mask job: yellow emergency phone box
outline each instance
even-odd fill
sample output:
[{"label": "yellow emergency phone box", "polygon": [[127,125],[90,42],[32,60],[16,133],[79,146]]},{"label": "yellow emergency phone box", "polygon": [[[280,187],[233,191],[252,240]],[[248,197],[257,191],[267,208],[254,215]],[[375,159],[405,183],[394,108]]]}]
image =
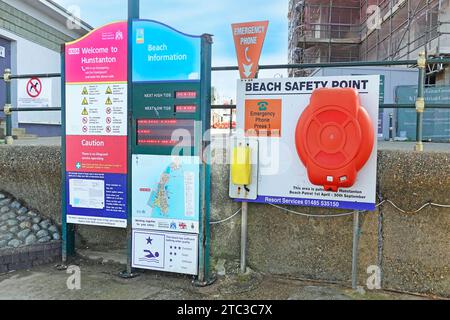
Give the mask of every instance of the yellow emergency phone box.
[{"label": "yellow emergency phone box", "polygon": [[231,169],[232,183],[235,185],[242,185],[246,186],[251,184],[251,151],[250,147],[246,146],[238,146],[233,149],[231,163]]}]

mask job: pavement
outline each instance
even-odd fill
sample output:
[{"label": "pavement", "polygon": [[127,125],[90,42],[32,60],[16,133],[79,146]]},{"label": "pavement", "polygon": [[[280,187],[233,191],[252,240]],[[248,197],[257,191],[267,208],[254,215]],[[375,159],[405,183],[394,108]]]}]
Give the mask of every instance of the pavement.
[{"label": "pavement", "polygon": [[61,146],[61,137],[40,137],[36,139],[32,139],[16,140],[14,141],[13,145],[22,146]]},{"label": "pavement", "polygon": [[[14,141],[14,145],[25,146],[61,146],[61,137],[42,137],[37,139],[25,140],[18,140]],[[398,142],[382,141],[378,141],[378,150],[394,150],[413,151],[415,146],[415,142]],[[424,143],[424,150],[432,152],[450,152],[450,143]],[[223,136],[223,133],[216,133],[216,136]]]},{"label": "pavement", "polygon": [[[66,270],[59,270],[53,265],[40,266],[31,270],[19,271],[0,275],[0,300],[151,300],[422,300],[430,298],[418,296],[384,291],[367,291],[361,288],[355,291],[341,284],[324,283],[314,282],[280,276],[267,275],[251,271],[244,275],[238,275],[239,266],[238,262],[227,262],[226,266],[227,274],[219,277],[213,285],[201,288],[194,286],[192,282],[193,278],[189,276],[162,273],[142,270],[138,277],[131,279],[121,279],[117,274],[124,269],[123,265],[109,258],[105,260],[97,259],[98,252],[84,252],[89,258],[78,257],[70,265],[79,267],[80,273],[80,289],[69,290],[67,283],[73,283],[73,275]],[[117,255],[117,251],[111,255]]]},{"label": "pavement", "polygon": [[[382,141],[378,141],[378,150],[394,150],[409,151],[413,151],[416,144],[415,142],[398,142]],[[424,143],[424,151],[429,152],[446,152],[450,153],[450,143]]]}]

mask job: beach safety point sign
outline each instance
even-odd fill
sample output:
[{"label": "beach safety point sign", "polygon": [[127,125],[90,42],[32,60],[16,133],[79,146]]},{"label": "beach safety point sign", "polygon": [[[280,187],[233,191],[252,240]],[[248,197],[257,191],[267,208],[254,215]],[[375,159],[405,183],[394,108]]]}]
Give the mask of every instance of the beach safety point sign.
[{"label": "beach safety point sign", "polygon": [[232,29],[235,45],[241,79],[248,79],[255,78],[259,70],[259,62],[261,54],[269,23],[268,21],[261,21],[259,22],[253,22],[233,24]]},{"label": "beach safety point sign", "polygon": [[68,223],[126,228],[127,224],[127,103],[128,96],[127,89],[128,82],[127,22],[116,22],[97,29],[80,39],[66,45],[65,59],[66,99],[65,104],[66,192],[66,207]]},{"label": "beach safety point sign", "polygon": [[240,80],[238,84],[237,117],[238,129],[247,137],[257,137],[259,145],[258,195],[256,202],[273,204],[358,210],[374,210],[376,202],[377,134],[378,126],[380,76],[350,76],[348,77],[332,77]]}]

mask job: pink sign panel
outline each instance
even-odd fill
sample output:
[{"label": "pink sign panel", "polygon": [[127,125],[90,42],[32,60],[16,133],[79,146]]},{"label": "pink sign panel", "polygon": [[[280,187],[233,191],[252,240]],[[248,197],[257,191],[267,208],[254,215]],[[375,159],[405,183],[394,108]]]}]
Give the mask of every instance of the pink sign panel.
[{"label": "pink sign panel", "polygon": [[[127,224],[127,140],[128,62],[128,25],[125,21],[108,24],[93,31],[76,41],[66,44],[65,55],[65,93],[66,129],[65,136],[66,158],[66,177],[65,191],[66,197],[65,212],[68,223],[126,228]],[[30,87],[30,94],[37,94],[32,91]]]},{"label": "pink sign panel", "polygon": [[66,170],[70,172],[85,172],[108,173],[127,174],[127,136],[66,136]]},{"label": "pink sign panel", "polygon": [[95,30],[82,38],[66,45],[66,50],[65,54],[66,60],[66,83],[118,82],[127,82],[127,68],[128,62],[127,57],[128,41],[127,22],[123,21],[110,24]]}]

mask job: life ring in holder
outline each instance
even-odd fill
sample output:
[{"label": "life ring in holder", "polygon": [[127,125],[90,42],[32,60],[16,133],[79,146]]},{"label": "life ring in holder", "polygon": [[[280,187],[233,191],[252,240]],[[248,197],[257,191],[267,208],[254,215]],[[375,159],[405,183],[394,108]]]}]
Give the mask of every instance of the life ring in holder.
[{"label": "life ring in holder", "polygon": [[325,88],[315,90],[312,94],[310,103],[302,114],[298,122],[295,134],[296,148],[301,161],[307,169],[309,179],[312,184],[323,186],[326,191],[336,192],[341,188],[349,188],[355,184],[358,172],[362,169],[369,159],[373,151],[375,134],[373,124],[368,113],[361,105],[358,91],[350,88]]}]

